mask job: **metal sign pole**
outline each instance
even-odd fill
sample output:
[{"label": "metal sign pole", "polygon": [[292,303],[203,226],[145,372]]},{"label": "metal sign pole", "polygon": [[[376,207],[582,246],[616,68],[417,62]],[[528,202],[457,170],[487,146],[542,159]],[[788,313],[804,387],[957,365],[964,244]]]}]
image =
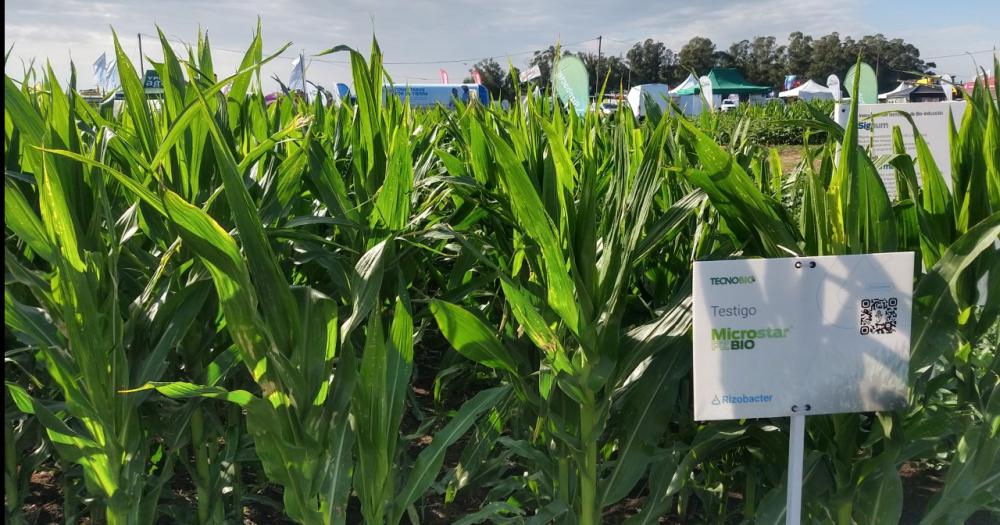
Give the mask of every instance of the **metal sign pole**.
[{"label": "metal sign pole", "polygon": [[802,489],[805,423],[806,415],[791,415],[790,420],[789,445],[788,459],[786,503],[786,525],[801,525],[801,497]]}]

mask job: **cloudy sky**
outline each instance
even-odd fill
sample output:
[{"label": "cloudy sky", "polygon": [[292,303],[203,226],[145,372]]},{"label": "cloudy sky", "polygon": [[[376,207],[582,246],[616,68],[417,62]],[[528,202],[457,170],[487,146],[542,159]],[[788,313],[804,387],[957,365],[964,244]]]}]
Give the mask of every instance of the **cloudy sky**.
[{"label": "cloudy sky", "polygon": [[[8,74],[19,75],[28,61],[49,59],[58,75],[67,77],[71,57],[81,72],[81,87],[87,87],[94,59],[103,52],[113,53],[111,29],[116,29],[128,54],[138,62],[138,33],[142,33],[144,55],[158,61],[161,54],[153,35],[158,24],[178,51],[195,40],[199,26],[208,32],[213,47],[216,70],[222,74],[233,71],[249,43],[258,15],[263,21],[265,54],[291,41],[291,49],[264,72],[287,78],[295,53],[303,50],[307,56],[342,43],[367,51],[373,30],[378,37],[390,73],[397,82],[438,82],[438,69],[448,70],[452,81],[460,81],[472,64],[484,57],[496,57],[504,66],[508,60],[521,67],[529,60],[532,51],[559,41],[572,50],[597,50],[597,35],[603,35],[603,52],[618,54],[643,38],[654,38],[677,50],[693,36],[707,36],[724,50],[731,42],[760,35],[776,35],[781,42],[795,29],[818,37],[833,31],[856,37],[880,32],[891,38],[899,37],[918,46],[922,56],[939,64],[938,71],[970,79],[974,72],[973,59],[962,53],[970,51],[982,67],[992,68],[992,50],[1000,45],[1000,30],[993,26],[1000,17],[1000,2],[993,0],[952,2],[913,0],[902,2],[863,2],[859,0],[716,0],[699,1],[653,0],[613,1],[565,0],[336,0],[214,0],[210,2],[191,0],[6,0],[5,5],[5,48],[12,51],[5,67]],[[348,80],[349,70],[343,55],[310,58],[306,77],[326,86]]]}]

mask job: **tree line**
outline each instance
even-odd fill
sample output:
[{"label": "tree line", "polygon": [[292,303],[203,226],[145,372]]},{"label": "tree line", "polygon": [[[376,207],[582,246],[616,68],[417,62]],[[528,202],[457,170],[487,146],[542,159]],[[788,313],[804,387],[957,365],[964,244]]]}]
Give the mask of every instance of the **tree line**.
[{"label": "tree line", "polygon": [[[697,75],[705,75],[712,67],[733,67],[739,69],[747,81],[781,90],[786,75],[798,75],[802,80],[811,79],[824,84],[828,75],[835,74],[842,77],[859,55],[875,69],[880,92],[896,86],[901,79],[912,78],[917,74],[930,72],[936,65],[921,59],[919,49],[900,38],[889,39],[882,34],[868,35],[857,40],[834,32],[818,38],[796,31],[789,35],[787,44],[779,44],[775,36],[760,36],[731,43],[728,48],[720,49],[710,38],[695,36],[676,52],[661,42],[649,39],[636,43],[622,55],[603,55],[587,52],[572,53],[553,46],[535,52],[527,66],[539,66],[541,77],[536,81],[544,85],[549,81],[552,64],[557,52],[566,55],[574,54],[582,60],[591,76],[591,92],[596,92],[607,77],[607,91],[625,90],[634,85],[653,83],[665,83],[672,86],[683,81],[692,70]],[[496,60],[486,58],[472,67],[479,71],[484,84],[495,98],[512,99],[514,86],[511,72],[515,77],[520,71],[511,64],[506,71]]]}]

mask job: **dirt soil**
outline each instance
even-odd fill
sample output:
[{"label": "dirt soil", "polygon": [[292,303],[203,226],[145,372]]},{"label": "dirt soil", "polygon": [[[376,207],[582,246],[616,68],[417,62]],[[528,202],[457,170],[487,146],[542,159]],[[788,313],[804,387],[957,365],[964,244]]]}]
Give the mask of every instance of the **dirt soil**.
[{"label": "dirt soil", "polygon": [[[943,486],[943,474],[931,469],[908,463],[900,469],[904,490],[904,502],[900,525],[918,525],[929,499]],[[53,472],[43,471],[35,474],[31,481],[31,490],[24,509],[28,523],[37,525],[64,524],[61,487]],[[456,501],[446,506],[440,498],[432,498],[426,501],[421,513],[422,523],[426,525],[449,525],[460,517],[476,511],[484,495],[468,492],[459,496]],[[252,502],[244,508],[244,525],[293,525],[273,507],[262,503]],[[642,498],[628,498],[622,502],[606,510],[604,514],[604,524],[620,523],[640,511]],[[1000,525],[1000,521],[985,511],[981,511],[972,516],[964,525]],[[188,485],[183,479],[177,479],[172,485],[175,500],[190,500]],[[281,496],[277,488],[266,486],[256,495],[274,502],[280,502]],[[675,525],[695,522],[678,516],[665,516],[658,521],[662,524]],[[350,514],[360,521],[360,508],[352,508]],[[172,521],[165,518],[159,521],[158,525],[171,525]],[[85,518],[79,523],[90,524],[90,520]],[[352,499],[352,507],[357,504]]]}]

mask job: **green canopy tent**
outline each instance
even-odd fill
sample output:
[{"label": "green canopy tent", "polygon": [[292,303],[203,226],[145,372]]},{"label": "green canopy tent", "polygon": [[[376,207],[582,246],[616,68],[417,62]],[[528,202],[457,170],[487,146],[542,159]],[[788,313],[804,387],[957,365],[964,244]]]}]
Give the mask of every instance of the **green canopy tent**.
[{"label": "green canopy tent", "polygon": [[764,94],[774,90],[769,86],[761,86],[751,84],[745,80],[737,69],[733,68],[713,68],[708,75],[713,87],[713,94],[720,95],[724,97],[733,94],[741,95]]}]

